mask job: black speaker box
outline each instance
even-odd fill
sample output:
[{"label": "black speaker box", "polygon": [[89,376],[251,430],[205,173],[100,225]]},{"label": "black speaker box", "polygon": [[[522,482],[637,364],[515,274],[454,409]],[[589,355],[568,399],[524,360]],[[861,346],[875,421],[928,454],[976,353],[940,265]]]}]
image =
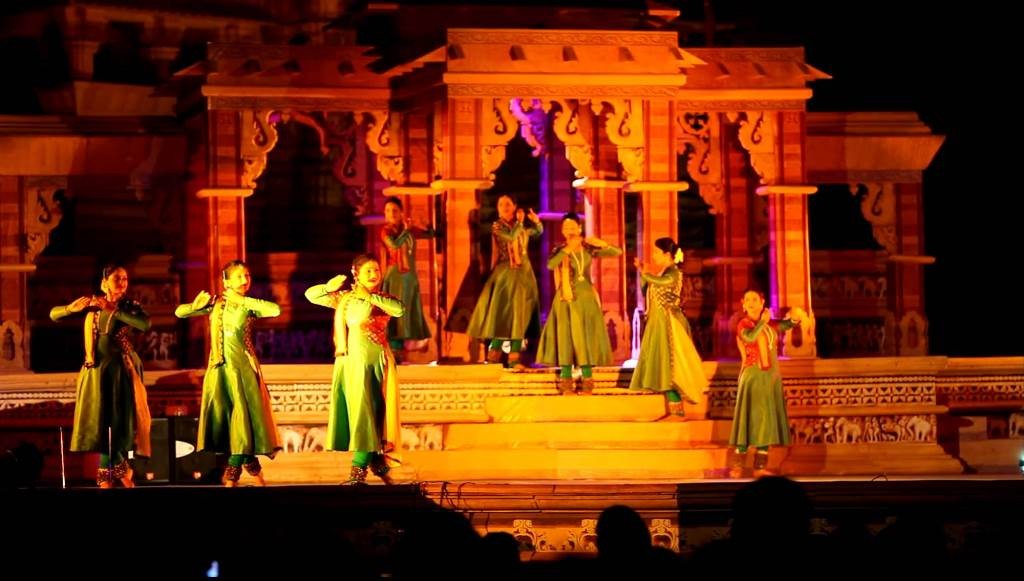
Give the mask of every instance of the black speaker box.
[{"label": "black speaker box", "polygon": [[170,418],[153,418],[151,429],[151,439],[152,455],[148,458],[138,457],[134,459],[134,479],[137,484],[220,484],[223,467],[219,465],[217,457],[214,453],[196,451],[198,427],[198,419],[186,417],[172,417]]}]

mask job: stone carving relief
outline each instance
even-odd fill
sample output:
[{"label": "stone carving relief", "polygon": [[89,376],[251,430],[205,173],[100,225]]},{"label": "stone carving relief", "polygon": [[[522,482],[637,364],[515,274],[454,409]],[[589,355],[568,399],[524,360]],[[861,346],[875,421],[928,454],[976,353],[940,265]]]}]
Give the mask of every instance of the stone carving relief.
[{"label": "stone carving relief", "polygon": [[884,275],[830,274],[828,275],[813,275],[811,281],[811,288],[814,299],[831,300],[868,299],[883,302],[887,299],[888,278]]},{"label": "stone carving relief", "polygon": [[928,322],[921,314],[916,311],[909,311],[904,314],[899,323],[899,354],[904,356],[911,355],[926,355],[928,350]]},{"label": "stone carving relief", "polygon": [[17,322],[10,320],[4,320],[0,325],[0,370],[24,370],[26,363],[24,348],[24,332]]},{"label": "stone carving relief", "polygon": [[851,444],[889,442],[936,442],[936,419],[934,415],[888,415],[884,416],[853,416],[802,418],[790,419],[790,431],[794,442],[798,444]]},{"label": "stone carving relief", "polygon": [[1008,422],[1008,432],[1007,434],[1009,438],[1024,438],[1024,413],[1017,412],[1010,414]]},{"label": "stone carving relief", "polygon": [[[930,378],[909,377],[884,377],[808,378],[790,378],[785,381],[786,402],[790,409],[813,408],[824,406],[873,406],[895,404],[935,404],[940,391],[938,383]],[[721,413],[731,414],[734,407],[737,389],[734,383],[715,384],[711,388],[709,406],[716,411],[712,417],[721,417]],[[1002,388],[1006,398],[1011,398],[1024,391],[1024,386],[1006,381]],[[960,386],[954,388],[942,386],[942,393],[959,393]],[[980,385],[975,388],[982,392],[986,386]]]},{"label": "stone carving relief", "polygon": [[[579,525],[575,526],[570,523],[546,526],[535,524],[532,519],[514,519],[509,533],[518,540],[521,551],[540,553],[597,553],[597,519],[586,518],[579,521]],[[652,539],[652,544],[678,551],[680,547],[680,529],[671,519],[657,519],[651,519],[648,526]]]},{"label": "stone carving relief", "polygon": [[434,451],[443,449],[443,426],[432,424],[418,424],[416,425],[406,424],[401,426],[401,445],[403,450],[416,451]]},{"label": "stone carving relief", "polygon": [[943,400],[951,403],[974,402],[981,402],[994,403],[1016,401],[1024,398],[1024,377],[1018,376],[975,376],[959,378],[939,378],[936,383],[937,395]]},{"label": "stone carving relief", "polygon": [[326,434],[326,426],[280,425],[277,429],[284,453],[321,452],[325,450]]}]

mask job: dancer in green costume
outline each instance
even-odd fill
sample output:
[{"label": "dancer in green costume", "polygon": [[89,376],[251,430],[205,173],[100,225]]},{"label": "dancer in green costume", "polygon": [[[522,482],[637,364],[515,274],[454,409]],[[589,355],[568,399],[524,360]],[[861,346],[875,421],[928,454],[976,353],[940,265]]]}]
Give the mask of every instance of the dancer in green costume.
[{"label": "dancer in green costume", "polygon": [[564,395],[576,392],[571,371],[574,365],[581,367],[582,380],[579,393],[590,394],[594,390],[593,366],[610,364],[611,360],[610,343],[599,298],[590,278],[590,266],[594,258],[615,257],[622,255],[622,250],[596,238],[583,238],[580,217],[573,213],[563,216],[562,231],[565,241],[556,247],[548,261],[548,269],[554,271],[556,294],[542,332],[538,350],[538,362],[559,367],[559,389]]},{"label": "dancer in green costume", "polygon": [[210,316],[211,349],[202,392],[197,449],[230,454],[224,476],[225,487],[237,486],[243,467],[255,480],[257,485],[264,486],[265,481],[257,455],[265,455],[271,458],[282,448],[271,409],[270,398],[253,345],[251,327],[254,319],[279,316],[281,307],[272,302],[245,296],[251,287],[251,276],[244,262],[236,260],[227,264],[222,271],[224,294],[215,298],[205,291],[200,291],[192,302],[179,305],[174,312],[181,319],[205,314]]},{"label": "dancer in green costume", "polygon": [[401,200],[396,197],[389,197],[384,206],[385,224],[381,232],[381,269],[385,272],[381,292],[398,298],[404,305],[405,315],[390,319],[388,331],[389,341],[397,362],[405,351],[426,349],[431,334],[424,317],[420,288],[415,263],[416,237],[432,237],[433,233],[429,228],[413,226],[405,217]]},{"label": "dancer in green costume", "polygon": [[502,343],[510,341],[509,366],[518,372],[524,368],[520,361],[520,355],[527,330],[538,315],[539,292],[536,279],[528,254],[528,243],[530,239],[539,237],[543,232],[543,226],[538,216],[531,210],[517,209],[514,199],[507,195],[501,195],[497,204],[499,219],[492,224],[492,272],[482,290],[467,327],[467,335],[480,340],[489,340],[487,358],[488,362],[500,362]]},{"label": "dancer in green costume", "polygon": [[55,307],[50,312],[51,320],[57,321],[76,313],[85,311],[85,360],[78,376],[73,428],[70,446],[71,451],[101,453],[96,483],[102,488],[111,488],[116,480],[126,487],[133,487],[133,472],[126,458],[129,450],[140,456],[150,456],[150,417],[143,377],[142,363],[132,346],[130,337],[133,331],[147,331],[151,325],[149,317],[139,304],[125,297],[128,286],[128,277],[125,267],[111,264],[103,269],[100,285],[102,295],[80,297],[68,305]]},{"label": "dancer in green costume", "polygon": [[684,253],[672,239],[667,237],[655,240],[655,248],[651,251],[652,262],[649,270],[645,271],[644,265],[638,258],[635,262],[646,290],[646,322],[637,362],[631,380],[630,389],[663,392],[667,400],[670,414],[676,418],[684,416],[684,403],[697,404],[703,401],[708,382],[703,372],[702,362],[691,338],[690,327],[681,307],[683,276],[677,265],[683,263]]},{"label": "dancer in green costume", "polygon": [[382,279],[379,263],[370,256],[362,255],[352,265],[353,283],[351,290],[341,291],[346,277],[339,274],[326,283],[310,287],[305,294],[307,299],[317,305],[335,309],[334,324],[335,357],[326,450],[354,451],[349,479],[342,484],[365,484],[368,469],[388,484],[393,483],[389,473],[394,464],[400,463],[400,435],[398,382],[395,359],[388,341],[387,331],[389,319],[404,316],[402,301],[379,290]]},{"label": "dancer in green costume", "polygon": [[742,306],[745,316],[737,325],[737,342],[741,357],[741,369],[729,443],[735,450],[730,469],[730,476],[737,477],[742,475],[748,448],[756,448],[754,467],[756,477],[767,472],[768,450],[770,446],[789,446],[790,438],[783,386],[778,363],[778,348],[781,335],[800,323],[806,316],[802,309],[795,308],[790,311],[790,318],[772,321],[770,309],[766,308],[763,294],[755,290],[748,290],[743,293]]}]

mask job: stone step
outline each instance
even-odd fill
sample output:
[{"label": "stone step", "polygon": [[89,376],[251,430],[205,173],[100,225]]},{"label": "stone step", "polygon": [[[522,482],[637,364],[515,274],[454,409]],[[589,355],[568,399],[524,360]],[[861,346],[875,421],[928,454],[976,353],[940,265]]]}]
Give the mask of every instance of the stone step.
[{"label": "stone step", "polygon": [[[611,482],[628,481],[673,481],[726,477],[730,451],[724,445],[678,449],[577,449],[519,448],[404,451],[402,457],[403,463],[393,471],[399,482],[446,481],[561,481],[570,480]],[[799,476],[960,474],[962,470],[960,463],[936,444],[892,442],[850,445],[798,446],[771,449],[768,467],[786,475]],[[295,452],[279,454],[275,460],[264,462],[267,481],[272,484],[299,483],[337,483],[347,478],[352,454],[340,452]],[[749,477],[754,454],[750,452],[746,459],[746,473]]]},{"label": "stone step", "polygon": [[534,397],[508,396],[496,396],[487,398],[484,404],[484,409],[494,422],[502,423],[551,422],[653,422],[666,417],[668,413],[666,399],[661,395],[645,395],[592,395],[586,396],[572,395],[553,397],[542,396]]},{"label": "stone step", "polygon": [[677,421],[667,419],[656,422],[564,422],[453,424],[446,427],[443,437],[443,450],[496,449],[526,449],[535,448],[564,450],[575,449],[680,449],[720,444],[724,445],[728,440],[731,425],[729,421],[713,420]]},{"label": "stone step", "polygon": [[[498,481],[521,480],[594,480],[607,481],[700,479],[724,465],[727,451],[723,448],[674,450],[601,450],[493,449],[438,451],[411,451],[403,453],[403,464],[394,470],[395,479],[403,482],[489,480]],[[348,477],[351,453],[303,452],[278,455],[275,460],[263,462],[267,482],[271,484],[298,483],[337,483]],[[371,475],[370,482],[377,480]]]},{"label": "stone step", "polygon": [[933,443],[895,442],[809,445],[793,445],[780,467],[783,473],[790,474],[865,475],[910,474],[961,474],[964,466],[955,458],[949,455],[940,445]]}]

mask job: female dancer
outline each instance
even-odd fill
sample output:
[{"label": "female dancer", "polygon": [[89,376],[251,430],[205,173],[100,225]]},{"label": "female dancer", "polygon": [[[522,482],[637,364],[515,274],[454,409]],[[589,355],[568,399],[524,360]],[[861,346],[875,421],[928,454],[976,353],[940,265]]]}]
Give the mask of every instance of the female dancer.
[{"label": "female dancer", "polygon": [[738,389],[729,444],[736,449],[730,467],[730,477],[741,477],[749,446],[756,448],[754,464],[755,475],[767,473],[768,446],[789,445],[790,437],[783,388],[777,357],[780,335],[799,324],[805,315],[802,309],[794,308],[787,319],[771,320],[771,310],[766,308],[764,296],[761,292],[751,289],[744,292],[741,305],[745,315],[737,325],[737,341],[742,360],[738,383]]},{"label": "female dancer", "polygon": [[414,227],[406,221],[401,200],[396,197],[389,197],[384,205],[385,225],[381,233],[382,244],[380,265],[384,273],[382,292],[400,300],[405,308],[405,315],[391,319],[388,331],[390,345],[397,358],[406,350],[423,350],[431,335],[424,317],[420,289],[415,264],[416,236],[433,236],[429,229]]},{"label": "female dancer", "polygon": [[389,473],[393,464],[398,463],[400,425],[398,415],[399,396],[395,359],[388,342],[387,329],[390,317],[402,317],[405,310],[401,301],[380,291],[381,276],[379,263],[367,254],[356,258],[352,266],[353,284],[350,291],[340,290],[346,279],[344,275],[337,275],[326,283],[310,287],[305,294],[307,299],[317,305],[335,309],[334,322],[335,359],[332,381],[332,396],[328,421],[327,450],[354,451],[349,479],[342,484],[365,484],[368,468],[387,484],[393,483]]},{"label": "female dancer", "polygon": [[127,298],[128,276],[125,268],[119,265],[111,265],[103,268],[100,285],[101,295],[80,297],[67,306],[54,307],[50,313],[51,320],[56,321],[85,310],[85,360],[78,377],[73,429],[70,447],[72,451],[101,453],[96,482],[100,488],[112,488],[114,480],[126,487],[133,487],[133,471],[127,460],[127,451],[132,450],[140,456],[150,456],[150,416],[144,383],[142,363],[132,346],[130,338],[133,331],[147,331],[151,325],[149,317],[139,304]]},{"label": "female dancer", "polygon": [[275,303],[246,296],[251,286],[251,276],[244,262],[237,260],[227,263],[222,272],[224,294],[215,298],[205,291],[200,291],[191,304],[180,304],[175,311],[176,317],[183,318],[201,315],[210,315],[211,350],[202,392],[197,449],[230,454],[223,482],[228,488],[237,486],[243,467],[255,480],[257,485],[264,486],[265,482],[257,455],[265,455],[271,458],[282,448],[271,409],[269,393],[251,340],[251,327],[254,319],[279,316],[281,308]]},{"label": "female dancer", "polygon": [[592,369],[594,365],[603,365],[611,362],[610,344],[599,299],[590,279],[590,266],[594,258],[619,256],[623,251],[597,238],[583,238],[580,217],[573,213],[563,216],[562,231],[565,241],[554,249],[547,266],[555,273],[556,295],[541,335],[538,351],[538,361],[544,364],[560,367],[559,390],[564,394],[575,393],[575,387],[572,377],[572,365],[580,366],[582,375],[580,394],[591,394],[594,388]]},{"label": "female dancer", "polygon": [[509,364],[516,372],[525,368],[520,362],[520,355],[527,329],[537,316],[539,293],[536,280],[528,254],[528,243],[530,239],[539,237],[543,232],[543,226],[539,218],[532,210],[517,209],[514,200],[508,195],[501,195],[497,205],[499,219],[492,224],[492,257],[493,267],[492,272],[485,284],[471,317],[467,330],[468,335],[479,340],[489,340],[487,358],[488,362],[500,362],[502,343],[510,341]]},{"label": "female dancer", "polygon": [[665,237],[655,241],[650,272],[645,270],[638,257],[636,264],[646,289],[646,322],[637,363],[631,379],[630,389],[659,391],[665,394],[670,413],[678,418],[684,416],[684,401],[695,405],[703,400],[708,381],[704,374],[701,360],[691,338],[689,325],[681,307],[683,276],[677,265],[683,262],[683,253],[672,239]]}]

